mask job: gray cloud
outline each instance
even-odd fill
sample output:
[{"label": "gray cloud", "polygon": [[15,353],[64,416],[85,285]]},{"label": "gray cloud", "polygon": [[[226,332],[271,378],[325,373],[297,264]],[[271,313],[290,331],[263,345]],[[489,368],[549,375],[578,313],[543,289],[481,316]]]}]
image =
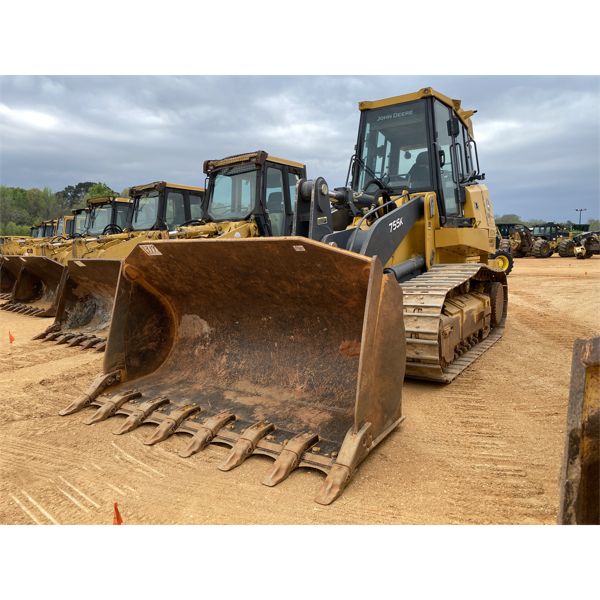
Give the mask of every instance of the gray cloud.
[{"label": "gray cloud", "polygon": [[463,99],[463,107],[479,109],[473,120],[481,160],[497,213],[515,212],[525,217],[539,217],[557,220],[576,219],[575,208],[586,207],[585,218],[600,217],[600,77],[518,77],[498,76],[430,77],[290,77],[208,76],[186,77],[50,77],[0,77],[0,182],[5,185],[59,189],[84,180],[104,181],[117,190],[139,183],[162,179],[192,184],[203,183],[202,162],[207,159],[258,149],[307,163],[309,176],[324,175],[332,185],[343,185],[356,138],[358,119],[357,101],[383,98],[431,86],[452,97]]}]

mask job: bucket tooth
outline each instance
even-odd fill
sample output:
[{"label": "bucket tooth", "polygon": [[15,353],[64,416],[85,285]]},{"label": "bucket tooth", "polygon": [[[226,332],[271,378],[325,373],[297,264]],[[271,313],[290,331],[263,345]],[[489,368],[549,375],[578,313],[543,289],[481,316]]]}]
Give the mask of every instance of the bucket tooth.
[{"label": "bucket tooth", "polygon": [[53,341],[60,337],[62,334],[60,331],[59,332],[55,332],[45,337],[43,341],[46,342]]},{"label": "bucket tooth", "polygon": [[314,501],[323,505],[329,505],[336,499],[339,497],[347,485],[352,475],[351,471],[347,466],[339,464],[334,464],[320,488]]},{"label": "bucket tooth", "polygon": [[159,397],[159,398],[145,402],[131,412],[130,414],[120,427],[112,432],[116,435],[121,435],[132,431],[141,425],[146,418],[159,407],[170,402],[169,398],[163,397]]},{"label": "bucket tooth", "polygon": [[102,341],[101,339],[94,336],[93,336],[82,344],[82,350],[93,348],[94,346]]},{"label": "bucket tooth", "polygon": [[104,339],[100,344],[96,346],[95,350],[98,352],[102,352],[105,350],[107,343],[106,339],[105,341]]},{"label": "bucket tooth", "polygon": [[174,411],[169,414],[155,430],[151,436],[147,438],[144,442],[145,445],[153,445],[168,438],[172,435],[182,422],[185,419],[201,410],[199,405],[187,405],[179,409]]},{"label": "bucket tooth", "polygon": [[67,334],[62,334],[57,338],[56,339],[56,344],[59,345],[67,343],[67,342],[77,335],[73,333],[65,333]]},{"label": "bucket tooth", "polygon": [[72,347],[77,346],[87,339],[87,336],[82,334],[83,335],[78,335],[67,343],[67,345]]},{"label": "bucket tooth", "polygon": [[[345,437],[336,460],[319,490],[315,499],[317,503],[325,505],[331,504],[335,499],[339,497],[347,485],[359,464],[366,456],[373,446],[372,425],[367,421],[359,431],[349,430]],[[398,424],[393,423],[390,430]]]},{"label": "bucket tooth", "polygon": [[317,434],[307,432],[296,436],[288,441],[275,461],[269,474],[263,479],[262,483],[267,486],[272,487],[276,485],[288,477],[293,470],[297,468],[304,452],[310,447],[318,442],[319,438]]},{"label": "bucket tooth", "polygon": [[85,425],[91,425],[105,420],[114,415],[119,408],[128,401],[136,399],[142,396],[141,392],[130,390],[115,396],[104,401],[103,405],[88,419],[83,421]]},{"label": "bucket tooth", "polygon": [[107,374],[101,374],[94,380],[86,392],[78,399],[73,402],[63,410],[59,411],[59,415],[64,416],[77,412],[90,404],[108,387],[120,381],[121,375],[120,371],[114,371]]},{"label": "bucket tooth", "polygon": [[259,441],[274,429],[274,424],[261,421],[252,425],[245,430],[232,448],[230,453],[222,464],[218,468],[222,471],[229,471],[243,463],[253,452]]},{"label": "bucket tooth", "polygon": [[27,307],[23,312],[23,314],[27,315],[31,315],[36,312],[36,309],[33,307]]},{"label": "bucket tooth", "polygon": [[52,325],[52,326],[48,328],[39,334],[38,334],[31,339],[33,340],[42,340],[46,338],[49,334],[56,332],[59,328],[55,325]]},{"label": "bucket tooth", "polygon": [[199,429],[192,437],[187,447],[179,452],[179,456],[186,458],[191,456],[206,447],[217,434],[219,430],[231,421],[235,420],[235,415],[231,412],[224,411],[213,416],[207,419],[201,424]]}]

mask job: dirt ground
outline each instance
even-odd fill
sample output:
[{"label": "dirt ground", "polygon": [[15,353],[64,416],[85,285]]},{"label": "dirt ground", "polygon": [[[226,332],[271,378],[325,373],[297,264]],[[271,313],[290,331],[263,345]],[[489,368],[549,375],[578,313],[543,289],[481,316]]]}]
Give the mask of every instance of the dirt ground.
[{"label": "dirt ground", "polygon": [[[56,413],[82,392],[101,369],[102,354],[29,339],[46,327],[52,320],[0,313],[0,523],[111,524],[116,501],[126,524],[229,523],[245,524],[406,523],[555,523],[559,499],[558,479],[562,457],[573,339],[600,333],[600,256],[584,261],[554,257],[546,260],[518,259],[509,280],[509,317],[504,337],[449,386],[409,381],[403,391],[405,422],[362,464],[346,492],[333,504],[325,508],[312,500],[324,475],[301,469],[273,489],[259,483],[272,461],[254,456],[232,472],[224,473],[216,468],[229,450],[215,445],[186,460],[176,455],[187,439],[176,436],[151,448],[140,443],[149,434],[146,426],[125,436],[113,436],[114,419],[89,427],[81,422],[88,412],[62,418]],[[9,330],[15,338],[13,345],[8,342]]]}]

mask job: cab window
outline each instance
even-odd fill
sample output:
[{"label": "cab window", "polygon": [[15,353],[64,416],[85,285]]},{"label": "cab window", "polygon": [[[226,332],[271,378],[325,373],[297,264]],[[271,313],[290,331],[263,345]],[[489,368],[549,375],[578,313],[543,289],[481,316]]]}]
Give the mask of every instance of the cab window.
[{"label": "cab window", "polygon": [[190,212],[190,218],[193,220],[200,220],[202,217],[202,194],[194,192],[189,192]]},{"label": "cab window", "polygon": [[442,198],[447,216],[456,216],[460,215],[460,205],[458,199],[458,185],[456,181],[455,168],[452,149],[453,139],[449,132],[449,123],[451,116],[451,109],[435,99],[434,104],[434,115],[436,148],[441,188]]},{"label": "cab window", "polygon": [[283,175],[281,169],[273,167],[268,167],[266,173],[266,209],[270,218],[272,235],[276,236],[280,236],[284,234],[285,218]]},{"label": "cab window", "polygon": [[165,221],[168,229],[172,230],[178,225],[186,221],[185,212],[185,205],[183,193],[178,191],[169,191],[167,197],[165,216]]}]

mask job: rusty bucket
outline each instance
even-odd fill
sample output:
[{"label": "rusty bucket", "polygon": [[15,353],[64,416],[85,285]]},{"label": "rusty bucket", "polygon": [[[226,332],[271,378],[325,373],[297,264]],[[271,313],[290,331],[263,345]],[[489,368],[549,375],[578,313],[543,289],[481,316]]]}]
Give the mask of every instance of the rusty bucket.
[{"label": "rusty bucket", "polygon": [[68,261],[61,287],[60,296],[57,301],[55,321],[50,327],[34,338],[74,346],[80,346],[85,349],[90,348],[101,350],[105,348],[121,264],[121,260],[105,259],[79,259]]},{"label": "rusty bucket", "polygon": [[276,461],[262,483],[271,486],[283,480],[297,467],[313,468],[328,474],[315,500],[328,505],[342,492],[359,463],[401,420],[401,395],[406,359],[401,288],[377,260],[303,238],[258,238],[241,240],[173,240],[138,245],[125,260],[120,275],[104,362],[104,370],[84,396],[60,412],[67,415],[92,404],[99,409],[86,421],[91,424],[119,414],[126,417],[114,433],[125,433],[147,422],[158,425],[145,443],[154,444],[175,433],[190,436],[181,456],[191,456],[211,442],[232,447],[220,468],[229,471],[254,453],[272,457]]},{"label": "rusty bucket", "polygon": [[56,312],[56,302],[59,294],[61,279],[65,268],[63,264],[49,258],[41,256],[28,256],[24,257],[18,257],[22,264],[8,304],[4,305],[1,309],[41,317],[54,316]]}]

